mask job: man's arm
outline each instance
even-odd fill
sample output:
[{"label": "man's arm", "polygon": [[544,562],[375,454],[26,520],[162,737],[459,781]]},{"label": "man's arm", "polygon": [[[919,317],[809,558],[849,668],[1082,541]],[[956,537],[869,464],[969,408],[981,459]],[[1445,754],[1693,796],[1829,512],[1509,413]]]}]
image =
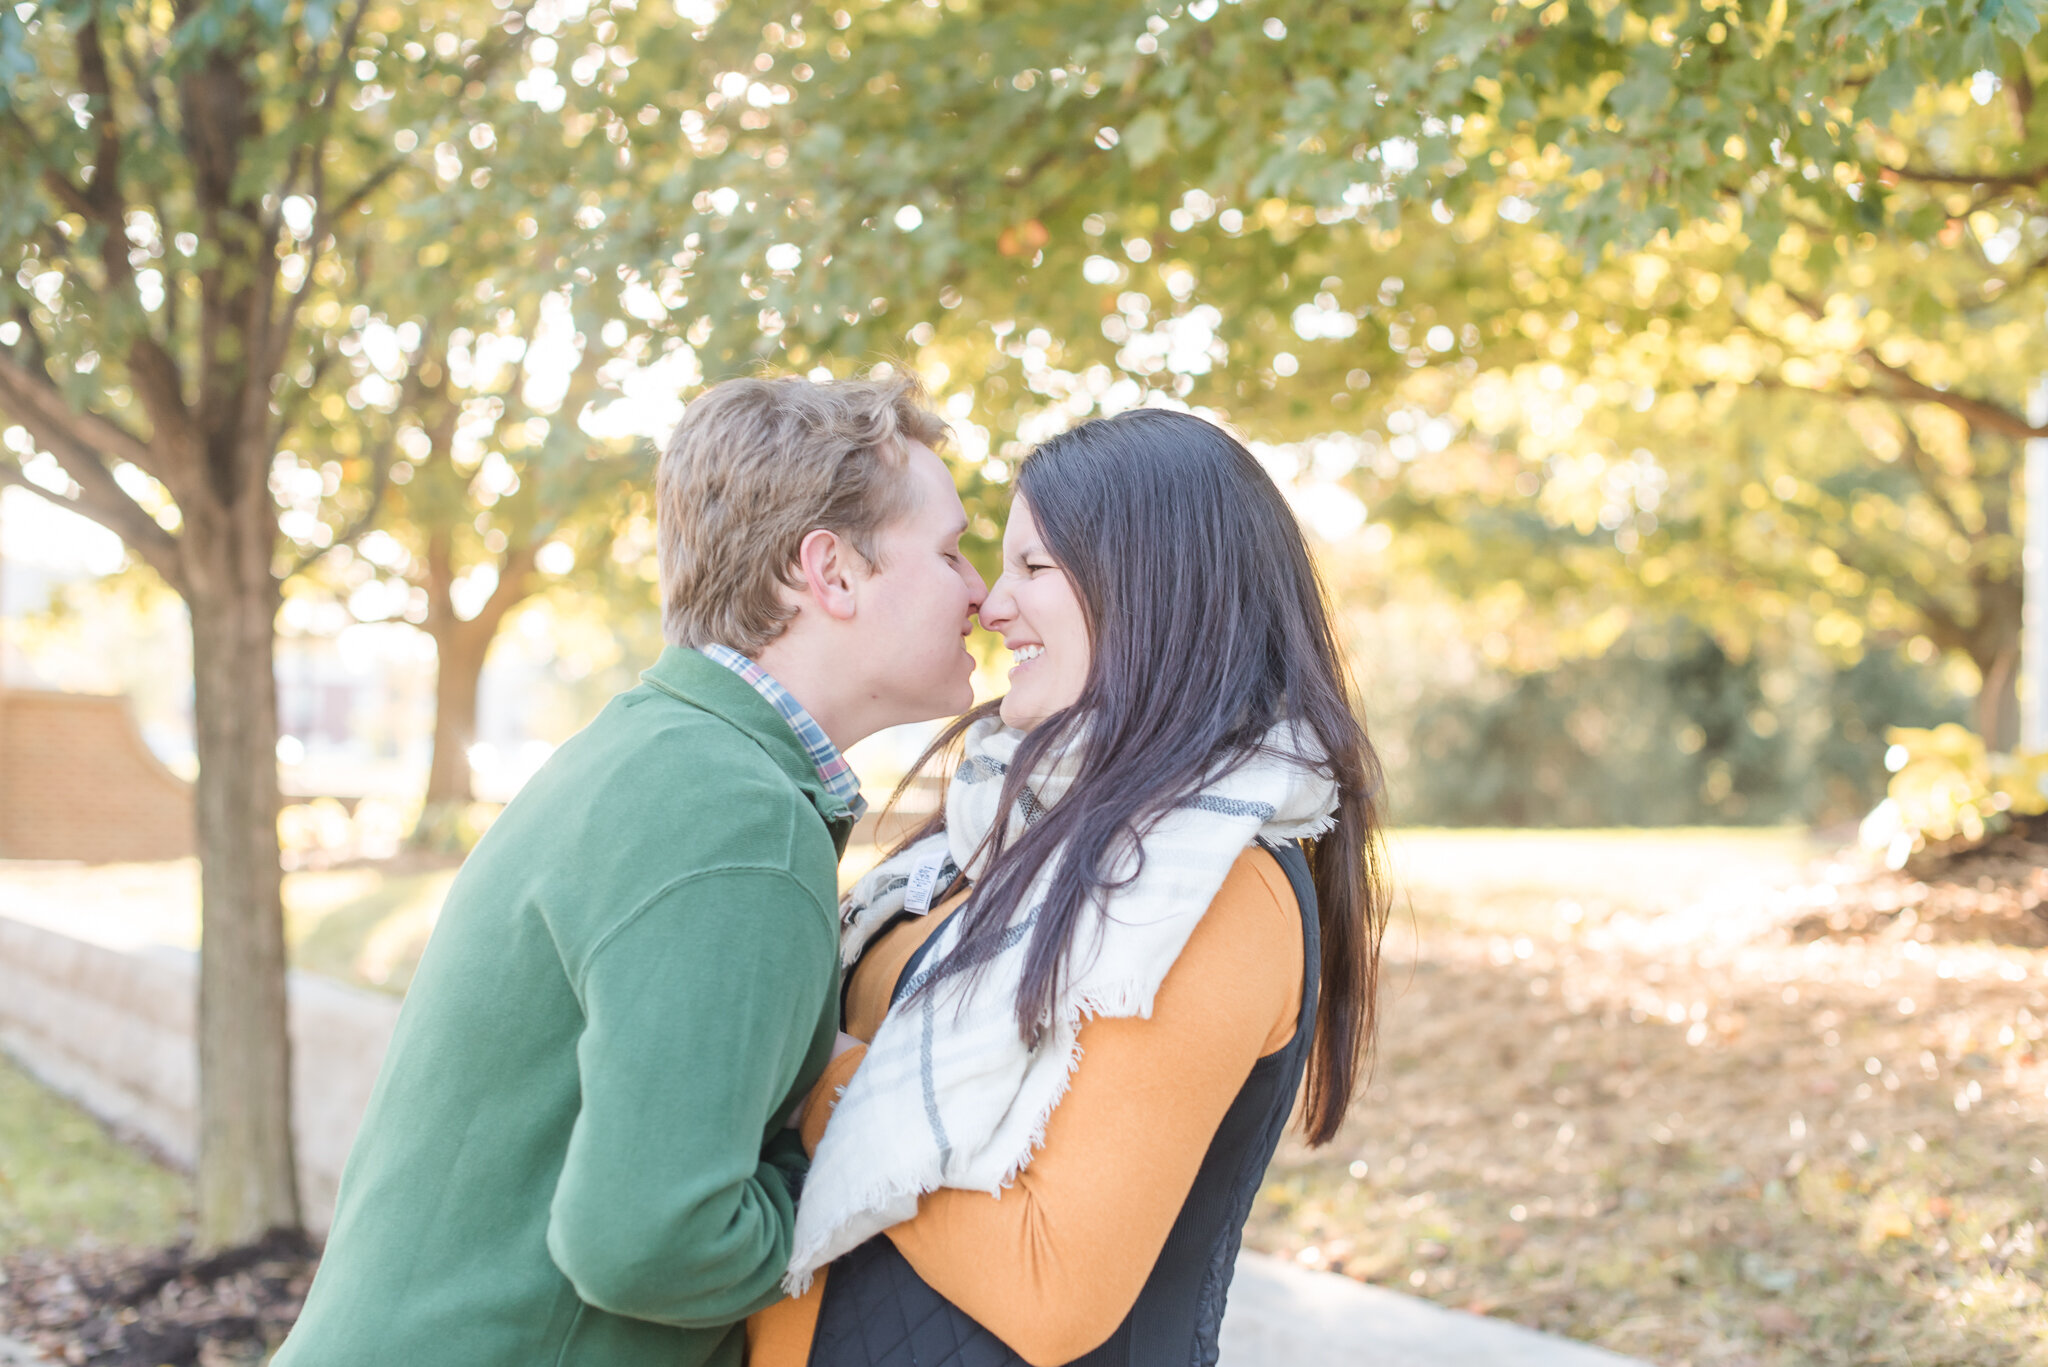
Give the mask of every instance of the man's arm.
[{"label": "man's arm", "polygon": [[551,1256],[585,1302],[613,1314],[688,1327],[729,1325],[773,1299],[791,1248],[794,1207],[787,1168],[763,1160],[761,1138],[804,1064],[837,969],[831,922],[802,884],[781,870],[744,869],[709,872],[663,893],[597,948],[586,968],[581,988],[586,1024],[577,1049],[583,1099],[552,1202],[547,1242]]}]

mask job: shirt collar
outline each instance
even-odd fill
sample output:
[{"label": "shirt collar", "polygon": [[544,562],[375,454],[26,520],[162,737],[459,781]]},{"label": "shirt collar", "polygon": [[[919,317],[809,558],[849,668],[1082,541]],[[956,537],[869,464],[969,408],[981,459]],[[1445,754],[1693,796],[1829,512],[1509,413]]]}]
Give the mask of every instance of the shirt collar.
[{"label": "shirt collar", "polygon": [[773,676],[750,658],[724,645],[710,644],[697,648],[705,657],[725,667],[748,683],[789,724],[817,771],[828,793],[844,802],[853,818],[858,820],[867,810],[859,779],[839,750],[811,715]]}]

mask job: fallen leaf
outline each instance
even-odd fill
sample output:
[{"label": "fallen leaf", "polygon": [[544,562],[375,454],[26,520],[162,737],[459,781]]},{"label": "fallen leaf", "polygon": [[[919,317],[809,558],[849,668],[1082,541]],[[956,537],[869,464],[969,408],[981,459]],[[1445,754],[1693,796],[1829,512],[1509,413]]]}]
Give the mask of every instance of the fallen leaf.
[{"label": "fallen leaf", "polygon": [[1789,1307],[1781,1305],[1767,1304],[1756,1310],[1756,1322],[1759,1329],[1767,1335],[1775,1339],[1803,1337],[1808,1331],[1808,1323],[1804,1317]]}]

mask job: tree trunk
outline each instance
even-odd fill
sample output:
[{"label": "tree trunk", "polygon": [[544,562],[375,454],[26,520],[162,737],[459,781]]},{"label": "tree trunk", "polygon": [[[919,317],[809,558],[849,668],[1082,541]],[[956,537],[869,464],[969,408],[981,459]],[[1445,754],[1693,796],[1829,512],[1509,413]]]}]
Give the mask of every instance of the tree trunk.
[{"label": "tree trunk", "polygon": [[280,799],[276,766],[277,707],[273,627],[279,598],[269,571],[269,539],[257,547],[233,545],[246,539],[224,529],[223,544],[212,547],[207,586],[191,595],[198,774],[196,800],[203,900],[198,1028],[200,1121],[198,1179],[199,1243],[208,1249],[248,1243],[275,1229],[297,1230],[301,1225],[290,1117],[290,1054],[277,818]]},{"label": "tree trunk", "polygon": [[1973,724],[1989,751],[2008,754],[2017,748],[2020,736],[2020,722],[2017,683],[2020,643],[2015,639],[1985,659],[1977,660],[1981,677],[1980,689],[1974,704]]},{"label": "tree trunk", "polygon": [[490,633],[474,629],[479,623],[457,621],[451,616],[437,623],[433,633],[437,654],[436,710],[432,757],[425,800],[429,807],[473,801],[473,779],[468,753],[475,740],[480,676],[492,637]]},{"label": "tree trunk", "polygon": [[499,563],[499,582],[476,616],[464,621],[455,611],[452,592],[456,577],[450,537],[444,530],[430,535],[424,559],[428,608],[425,627],[437,646],[436,720],[428,787],[420,819],[408,843],[418,849],[465,850],[474,833],[465,834],[465,809],[474,796],[468,752],[475,740],[479,679],[492,642],[509,611],[524,599],[533,572],[534,546],[523,542],[506,552]]}]

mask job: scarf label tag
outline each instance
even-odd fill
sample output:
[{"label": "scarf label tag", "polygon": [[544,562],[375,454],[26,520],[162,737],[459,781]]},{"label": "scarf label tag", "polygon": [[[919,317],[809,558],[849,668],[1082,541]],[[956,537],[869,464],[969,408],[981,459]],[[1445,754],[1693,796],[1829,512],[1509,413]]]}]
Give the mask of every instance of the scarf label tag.
[{"label": "scarf label tag", "polygon": [[949,861],[949,852],[942,847],[921,857],[910,873],[904,901],[905,910],[915,915],[923,915],[929,912],[942,867]]}]

